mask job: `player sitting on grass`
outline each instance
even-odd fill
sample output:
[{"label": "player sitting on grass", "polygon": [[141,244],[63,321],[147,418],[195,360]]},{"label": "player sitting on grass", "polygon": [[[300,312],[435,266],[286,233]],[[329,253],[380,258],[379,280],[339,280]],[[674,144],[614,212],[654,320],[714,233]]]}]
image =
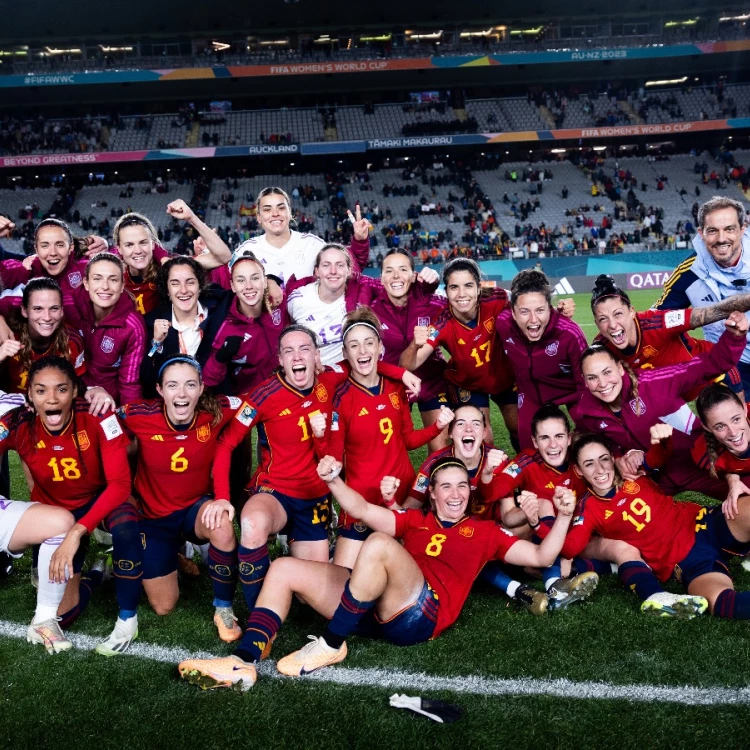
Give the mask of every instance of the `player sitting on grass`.
[{"label": "player sitting on grass", "polygon": [[[737,515],[731,519],[725,518],[719,507],[706,508],[694,503],[678,502],[664,493],[649,479],[640,476],[636,481],[623,481],[615,464],[611,446],[606,438],[589,434],[577,439],[571,450],[571,458],[591,489],[580,501],[575,519],[562,550],[563,555],[573,556],[581,552],[595,532],[606,538],[626,541],[639,551],[642,559],[619,564],[619,574],[624,583],[643,600],[641,611],[662,616],[689,619],[704,612],[708,606],[714,615],[727,618],[750,619],[750,592],[735,592],[727,567],[730,556],[750,555],[750,496],[740,497]],[[673,575],[681,582],[689,595],[672,594],[663,590],[662,583]]]},{"label": "player sitting on grass", "polygon": [[[280,557],[272,564],[238,650],[233,656],[217,659],[184,661],[178,666],[182,678],[203,688],[224,687],[250,688],[256,681],[255,661],[259,660],[288,614],[294,593],[331,621],[322,637],[311,637],[311,643],[277,662],[280,673],[298,677],[343,660],[347,654],[346,638],[356,630],[365,616],[366,633],[380,635],[396,645],[412,645],[433,639],[457,620],[475,578],[488,560],[499,558],[512,564],[545,567],[556,558],[576,504],[571,490],[557,488],[554,501],[560,513],[541,546],[517,538],[494,522],[466,516],[470,495],[470,481],[465,465],[451,456],[434,466],[430,479],[430,509],[393,511],[367,502],[338,477],[342,465],[328,455],[318,464],[318,473],[346,513],[363,520],[375,532],[364,542],[353,570],[325,563]],[[394,489],[391,478],[383,479],[390,496]]]}]

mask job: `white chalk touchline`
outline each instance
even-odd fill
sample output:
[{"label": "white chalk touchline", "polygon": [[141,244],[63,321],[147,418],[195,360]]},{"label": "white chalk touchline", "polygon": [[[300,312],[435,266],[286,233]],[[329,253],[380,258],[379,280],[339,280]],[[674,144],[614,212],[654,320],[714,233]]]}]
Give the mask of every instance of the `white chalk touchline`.
[{"label": "white chalk touchline", "polygon": [[[407,690],[419,693],[444,691],[485,696],[515,695],[522,696],[545,696],[580,699],[599,699],[703,705],[750,705],[750,687],[741,688],[676,686],[664,686],[640,684],[620,685],[603,682],[576,682],[566,679],[535,679],[531,678],[505,679],[470,676],[443,677],[388,669],[366,669],[343,667],[331,667],[304,678],[305,680],[342,685]],[[133,656],[173,665],[190,658],[212,658],[217,655],[206,652],[193,652],[135,641],[123,659]],[[0,637],[25,639],[27,625],[0,620]],[[88,635],[68,634],[75,647],[84,650],[92,650],[101,640]],[[273,660],[267,660],[260,665],[259,674],[266,678],[288,679],[277,672]],[[53,658],[66,658],[62,655]]]}]

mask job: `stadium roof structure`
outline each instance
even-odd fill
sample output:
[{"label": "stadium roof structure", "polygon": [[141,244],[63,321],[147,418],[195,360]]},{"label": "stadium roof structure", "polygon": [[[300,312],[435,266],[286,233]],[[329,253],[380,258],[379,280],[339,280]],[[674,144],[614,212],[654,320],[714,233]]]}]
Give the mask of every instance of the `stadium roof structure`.
[{"label": "stadium roof structure", "polygon": [[506,0],[465,0],[459,3],[452,0],[413,0],[409,4],[396,0],[381,0],[377,3],[358,3],[347,0],[290,0],[272,3],[219,0],[209,3],[189,0],[154,3],[150,0],[133,0],[121,6],[102,3],[98,0],[74,0],[64,3],[40,0],[32,8],[15,0],[0,0],[4,32],[0,32],[0,43],[20,44],[58,40],[104,38],[116,36],[191,35],[246,32],[251,33],[295,32],[321,30],[351,30],[412,24],[421,28],[445,25],[458,27],[474,23],[508,23],[529,22],[538,24],[553,19],[625,18],[650,14],[679,14],[686,17],[701,12],[716,14],[720,6],[710,0],[642,0],[613,7],[588,0],[532,0],[523,4]]}]

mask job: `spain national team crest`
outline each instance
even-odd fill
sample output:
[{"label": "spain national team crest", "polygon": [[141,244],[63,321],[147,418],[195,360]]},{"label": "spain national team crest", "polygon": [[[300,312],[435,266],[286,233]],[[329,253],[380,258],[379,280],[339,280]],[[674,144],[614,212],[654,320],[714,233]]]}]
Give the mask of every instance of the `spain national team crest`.
[{"label": "spain national team crest", "polygon": [[654,348],[654,347],[650,345],[646,345],[642,350],[643,356],[649,359],[654,357],[658,354],[658,350]]},{"label": "spain national team crest", "polygon": [[640,488],[639,484],[630,480],[628,480],[623,483],[622,490],[624,493],[633,495],[639,493],[641,488]]},{"label": "spain national team crest", "polygon": [[468,526],[461,526],[459,529],[459,534],[466,538],[471,538],[474,534],[474,527]]},{"label": "spain national team crest", "polygon": [[646,412],[646,406],[643,400],[640,397],[632,399],[629,403],[630,407],[634,414],[638,416],[643,416]]},{"label": "spain national team crest", "polygon": [[392,405],[396,410],[400,409],[400,398],[398,393],[392,393],[388,395]]},{"label": "spain national team crest", "polygon": [[471,391],[464,389],[458,388],[458,398],[461,403],[467,403],[471,398]]},{"label": "spain national team crest", "polygon": [[205,424],[198,427],[196,432],[196,436],[199,442],[204,443],[208,441],[211,435],[211,424]]},{"label": "spain national team crest", "polygon": [[100,346],[102,351],[106,353],[110,353],[114,350],[115,342],[112,338],[108,336],[103,336]]},{"label": "spain national team crest", "polygon": [[545,346],[545,352],[548,356],[552,357],[557,355],[559,347],[559,341],[555,341]]},{"label": "spain national team crest", "polygon": [[492,333],[494,329],[494,320],[495,319],[491,318],[483,322],[484,327],[488,333]]},{"label": "spain national team crest", "polygon": [[282,316],[281,309],[277,308],[271,312],[271,316],[272,322],[275,326],[281,325],[282,320]]},{"label": "spain national team crest", "polygon": [[417,325],[421,327],[425,327],[429,326],[430,322],[430,318],[428,317],[418,317],[417,321]]},{"label": "spain national team crest", "polygon": [[68,279],[71,287],[76,288],[80,286],[82,282],[82,275],[78,270],[68,274]]},{"label": "spain national team crest", "polygon": [[325,403],[328,399],[328,394],[326,389],[324,385],[319,383],[315,388],[315,394],[317,398],[320,402]]},{"label": "spain national team crest", "polygon": [[79,447],[81,451],[87,450],[90,446],[90,442],[89,437],[86,431],[83,430],[76,433],[76,439]]}]

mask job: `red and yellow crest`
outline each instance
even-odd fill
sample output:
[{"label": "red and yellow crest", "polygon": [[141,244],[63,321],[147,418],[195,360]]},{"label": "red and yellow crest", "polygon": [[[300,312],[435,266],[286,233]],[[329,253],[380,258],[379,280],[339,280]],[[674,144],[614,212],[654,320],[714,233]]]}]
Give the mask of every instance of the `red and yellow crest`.
[{"label": "red and yellow crest", "polygon": [[494,322],[495,322],[493,318],[489,318],[491,319],[486,320],[483,324],[488,333],[492,333],[494,329]]},{"label": "red and yellow crest", "polygon": [[315,395],[319,401],[325,403],[328,399],[328,394],[326,389],[323,384],[318,384],[315,388]]},{"label": "red and yellow crest", "polygon": [[655,357],[658,353],[657,349],[650,345],[646,345],[642,350],[643,356],[647,358],[651,358]]},{"label": "red and yellow crest", "polygon": [[459,529],[459,533],[462,537],[471,538],[474,534],[474,527],[468,526],[461,526]]},{"label": "red and yellow crest", "polygon": [[395,409],[400,409],[400,398],[398,393],[392,393],[388,395],[392,404]]},{"label": "red and yellow crest", "polygon": [[640,486],[636,482],[629,480],[624,482],[622,487],[622,491],[627,494],[636,494],[640,492]]},{"label": "red and yellow crest", "polygon": [[76,440],[81,451],[87,450],[90,446],[90,441],[87,432],[84,430],[76,433]]},{"label": "red and yellow crest", "polygon": [[210,422],[199,427],[196,432],[196,436],[199,442],[207,442],[211,435],[211,427]]}]

